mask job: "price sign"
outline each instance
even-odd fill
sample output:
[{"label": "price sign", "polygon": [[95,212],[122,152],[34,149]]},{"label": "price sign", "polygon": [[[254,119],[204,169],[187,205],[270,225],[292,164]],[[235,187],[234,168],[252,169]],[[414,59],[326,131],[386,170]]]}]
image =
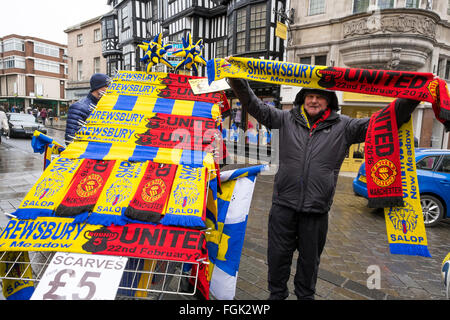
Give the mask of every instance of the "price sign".
[{"label": "price sign", "polygon": [[120,281],[128,259],[124,257],[63,253],[57,252],[54,256],[33,295],[30,300],[114,300]]}]

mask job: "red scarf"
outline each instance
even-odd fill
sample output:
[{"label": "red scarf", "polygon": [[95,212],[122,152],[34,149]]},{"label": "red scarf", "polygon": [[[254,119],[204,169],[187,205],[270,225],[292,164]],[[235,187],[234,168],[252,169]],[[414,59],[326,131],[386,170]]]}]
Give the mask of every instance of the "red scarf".
[{"label": "red scarf", "polygon": [[131,219],[140,221],[157,223],[160,220],[164,212],[177,169],[177,165],[160,164],[149,161],[149,163],[145,173],[134,196],[125,212],[125,216]]},{"label": "red scarf", "polygon": [[92,211],[95,206],[97,201],[114,166],[116,160],[109,161],[85,159],[78,170],[63,200],[56,210],[55,215],[62,217],[71,217],[80,214],[88,215],[90,211]]},{"label": "red scarf", "polygon": [[367,133],[365,148],[367,185],[369,201],[369,207],[374,208],[404,206],[403,197],[400,158],[400,151],[394,101],[386,107],[376,113],[371,117]]}]

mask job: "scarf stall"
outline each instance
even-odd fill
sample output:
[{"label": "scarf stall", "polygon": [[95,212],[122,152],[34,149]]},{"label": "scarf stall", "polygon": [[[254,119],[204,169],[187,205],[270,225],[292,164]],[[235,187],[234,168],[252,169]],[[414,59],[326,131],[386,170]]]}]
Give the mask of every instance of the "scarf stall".
[{"label": "scarf stall", "polygon": [[[220,185],[219,162],[227,154],[221,132],[222,113],[230,110],[224,92],[194,94],[189,81],[206,78],[165,73],[119,71],[106,92],[75,136],[74,142],[64,148],[43,136],[37,136],[32,142],[38,152],[57,146],[60,156],[49,163],[42,175],[27,194],[0,236],[4,250],[14,252],[45,251],[50,252],[55,251],[90,254],[117,255],[155,260],[179,261],[198,267],[192,273],[198,274],[198,282],[206,299],[209,295],[208,269],[206,265],[208,258],[205,240],[207,196],[210,185]],[[193,53],[199,62],[200,52],[192,52],[192,44],[189,39],[185,41],[186,59],[191,59]],[[151,51],[156,43],[148,42],[146,47]]]}]

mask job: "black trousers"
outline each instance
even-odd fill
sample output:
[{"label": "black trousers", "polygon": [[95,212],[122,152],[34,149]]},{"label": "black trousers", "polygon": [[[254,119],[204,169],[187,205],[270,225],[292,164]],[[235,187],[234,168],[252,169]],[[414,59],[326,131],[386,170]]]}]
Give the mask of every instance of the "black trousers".
[{"label": "black trousers", "polygon": [[269,299],[285,299],[289,296],[287,285],[290,275],[290,271],[294,252],[298,249],[298,255],[296,271],[294,280],[295,292],[298,299],[314,299],[315,289],[316,285],[321,254],[325,245],[328,228],[328,212],[323,214],[299,212],[289,208],[273,204],[269,215],[268,238],[268,286],[270,293]]}]

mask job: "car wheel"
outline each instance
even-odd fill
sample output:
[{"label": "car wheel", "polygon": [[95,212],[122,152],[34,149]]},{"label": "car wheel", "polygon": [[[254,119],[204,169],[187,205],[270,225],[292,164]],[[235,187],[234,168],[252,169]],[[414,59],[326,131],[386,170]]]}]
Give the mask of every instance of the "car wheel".
[{"label": "car wheel", "polygon": [[421,196],[421,204],[423,213],[424,223],[426,227],[430,227],[434,226],[442,219],[444,212],[444,207],[441,201],[437,197],[430,195],[426,194]]}]

